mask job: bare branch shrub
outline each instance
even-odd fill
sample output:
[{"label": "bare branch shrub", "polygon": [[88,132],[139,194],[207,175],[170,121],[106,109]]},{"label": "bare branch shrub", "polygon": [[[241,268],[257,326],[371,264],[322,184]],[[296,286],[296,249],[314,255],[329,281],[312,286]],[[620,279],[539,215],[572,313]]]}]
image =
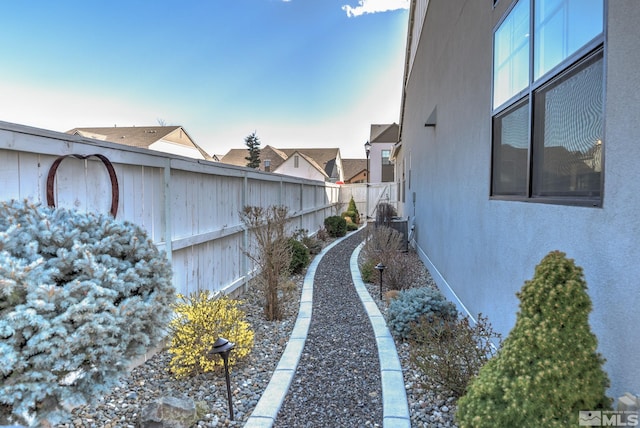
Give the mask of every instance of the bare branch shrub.
[{"label": "bare branch shrub", "polygon": [[475,325],[471,326],[467,317],[457,319],[435,318],[430,322],[423,320],[412,328],[412,334],[413,342],[410,348],[410,358],[427,379],[443,387],[454,394],[458,398],[464,394],[471,379],[477,375],[480,369],[496,352],[490,340],[500,340],[500,335],[494,332],[487,318],[480,314]]},{"label": "bare branch shrub", "polygon": [[363,248],[363,254],[366,265],[367,263],[375,265],[380,262],[385,265],[384,276],[383,282],[391,289],[401,290],[408,286],[407,276],[409,259],[402,253],[403,243],[403,235],[394,229],[386,226],[378,226],[373,228],[368,227],[369,236]]},{"label": "bare branch shrub", "polygon": [[279,287],[283,276],[287,276],[291,258],[291,252],[285,230],[288,217],[288,208],[283,206],[260,207],[256,206],[245,206],[239,215],[242,221],[252,234],[256,248],[255,251],[245,250],[245,254],[253,260],[260,270],[262,288],[265,294],[265,318],[270,321],[282,319],[283,314],[279,300]]},{"label": "bare branch shrub", "polygon": [[376,210],[376,218],[375,223],[377,227],[382,226],[389,226],[393,218],[397,216],[397,212],[394,206],[386,202],[382,202],[377,205]]}]

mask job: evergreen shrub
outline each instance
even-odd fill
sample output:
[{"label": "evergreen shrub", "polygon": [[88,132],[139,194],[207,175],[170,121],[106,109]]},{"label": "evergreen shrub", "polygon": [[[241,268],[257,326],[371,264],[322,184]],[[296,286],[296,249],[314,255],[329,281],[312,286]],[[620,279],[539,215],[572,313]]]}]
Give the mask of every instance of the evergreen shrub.
[{"label": "evergreen shrub", "polygon": [[360,214],[358,210],[354,199],[352,195],[351,197],[348,205],[347,212],[352,213],[353,213],[353,217],[352,218],[355,223],[358,224],[360,223]]},{"label": "evergreen shrub", "polygon": [[460,427],[561,427],[578,426],[579,411],[610,409],[610,400],[604,395],[609,383],[608,378],[602,367],[604,360],[597,351],[597,339],[590,329],[588,317],[592,307],[582,270],[562,252],[552,251],[536,267],[533,279],[526,282],[519,293],[520,307],[515,324],[497,355],[489,360],[469,386],[468,391],[459,401],[456,418]]},{"label": "evergreen shrub", "polygon": [[14,415],[0,415],[0,419],[36,426],[60,422],[69,416],[69,408],[91,402],[111,389],[126,372],[131,361],[159,343],[165,335],[175,295],[169,262],[141,228],[131,223],[118,221],[109,216],[39,206],[24,202],[0,202],[0,408]]},{"label": "evergreen shrub", "polygon": [[373,260],[365,260],[361,267],[360,268],[362,280],[367,283],[372,283],[374,280],[374,275],[376,262]]},{"label": "evergreen shrub", "polygon": [[355,231],[359,229],[358,225],[355,223],[351,222],[347,222],[346,227],[348,232],[349,231]]},{"label": "evergreen shrub", "polygon": [[454,304],[448,301],[438,290],[428,287],[421,287],[419,288],[412,288],[400,291],[397,298],[392,300],[388,307],[387,316],[387,324],[392,334],[404,340],[408,340],[412,338],[413,329],[420,321],[432,322],[436,319],[455,319],[457,316],[457,311]]},{"label": "evergreen shrub", "polygon": [[169,351],[172,356],[170,363],[170,370],[177,379],[192,375],[214,371],[217,366],[222,366],[223,362],[219,357],[209,354],[215,342],[220,336],[236,344],[229,357],[229,365],[233,366],[236,362],[249,354],[253,346],[254,334],[246,319],[246,313],[239,308],[240,301],[232,299],[227,296],[213,297],[207,289],[187,296],[179,295],[179,300],[173,307],[176,316],[170,321],[171,341]]},{"label": "evergreen shrub", "polygon": [[330,216],[324,219],[324,224],[325,228],[329,236],[334,237],[342,237],[346,235],[347,229],[347,223],[345,219],[340,216]]},{"label": "evergreen shrub", "polygon": [[341,214],[341,217],[345,219],[347,223],[351,223],[355,224],[359,223],[358,215],[354,212],[350,211],[346,211]]},{"label": "evergreen shrub", "polygon": [[291,259],[289,268],[290,272],[294,274],[301,273],[308,265],[310,261],[310,252],[308,248],[301,242],[294,238],[289,238],[289,246],[291,250]]}]

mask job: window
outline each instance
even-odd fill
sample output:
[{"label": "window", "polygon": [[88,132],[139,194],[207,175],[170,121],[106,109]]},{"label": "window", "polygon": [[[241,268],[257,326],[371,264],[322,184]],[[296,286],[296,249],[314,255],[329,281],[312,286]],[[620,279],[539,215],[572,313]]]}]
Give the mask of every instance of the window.
[{"label": "window", "polygon": [[394,167],[390,159],[391,154],[391,150],[381,150],[381,182],[394,182]]},{"label": "window", "polygon": [[603,67],[603,0],[518,0],[494,33],[493,137],[491,191],[493,197],[522,200],[597,206],[601,205],[602,173],[604,72]]},{"label": "window", "polygon": [[294,157],[294,168],[299,168],[299,157],[300,156],[296,155]]},{"label": "window", "polygon": [[270,161],[269,159],[265,159],[264,162],[264,171],[266,172],[270,172]]},{"label": "window", "polygon": [[391,164],[390,159],[391,150],[382,150],[381,153],[382,165],[389,165]]}]

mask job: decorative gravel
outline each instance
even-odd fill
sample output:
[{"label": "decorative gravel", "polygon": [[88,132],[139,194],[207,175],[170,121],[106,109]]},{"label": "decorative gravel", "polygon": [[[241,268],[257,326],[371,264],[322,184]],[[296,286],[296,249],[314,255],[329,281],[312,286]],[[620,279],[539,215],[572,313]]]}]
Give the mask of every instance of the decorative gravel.
[{"label": "decorative gravel", "polygon": [[374,333],[366,313],[354,288],[349,267],[351,254],[362,239],[361,234],[355,234],[337,245],[322,259],[317,268],[314,283],[312,316],[307,338],[298,367],[286,398],[275,421],[274,427],[347,427],[380,426],[383,418],[380,368]]},{"label": "decorative gravel", "polygon": [[[456,399],[438,385],[434,384],[412,365],[409,355],[409,343],[394,338],[403,374],[412,427],[446,428],[455,428],[454,416],[456,408],[455,403]],[[405,255],[410,261],[410,270],[406,272],[406,280],[410,287],[430,287],[437,289],[435,282],[414,250],[410,249]],[[365,283],[366,288],[382,313],[385,317],[389,302],[379,300],[379,283]]]},{"label": "decorative gravel", "polygon": [[[300,364],[274,426],[279,427],[351,427],[382,426],[382,396],[379,365],[373,332],[351,282],[349,259],[354,249],[361,241],[363,233],[356,233],[342,241],[327,253],[318,266],[315,277],[312,321]],[[303,276],[296,276],[284,299],[285,320],[270,322],[264,320],[262,300],[258,291],[252,288],[241,296],[248,320],[255,332],[255,343],[251,355],[232,369],[231,376],[234,420],[230,421],[224,372],[208,373],[177,381],[167,371],[170,356],[165,349],[133,370],[112,393],[101,398],[98,405],[75,408],[71,422],[55,426],[59,428],[100,427],[113,428],[135,428],[141,408],[163,396],[185,395],[195,400],[201,416],[195,427],[240,427],[244,425],[267,385],[285,347],[296,320]],[[396,341],[404,376],[412,427],[454,427],[455,400],[427,381],[410,363],[408,345]],[[405,256],[412,258],[409,281],[413,286],[436,286],[414,251],[410,250]],[[386,303],[378,300],[378,284],[366,284],[382,312],[386,313]]]}]

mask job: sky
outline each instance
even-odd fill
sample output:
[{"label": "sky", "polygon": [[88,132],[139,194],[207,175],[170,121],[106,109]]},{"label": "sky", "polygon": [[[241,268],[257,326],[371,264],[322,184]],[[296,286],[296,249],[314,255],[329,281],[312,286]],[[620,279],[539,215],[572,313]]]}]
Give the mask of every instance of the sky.
[{"label": "sky", "polygon": [[269,145],[279,148],[339,148],[343,158],[364,158],[364,143],[369,139],[370,125],[399,122],[407,30],[409,0],[58,0],[2,1],[0,15],[0,120],[63,132],[78,127],[180,125],[209,154],[224,155],[230,148],[245,148],[244,139],[255,131],[263,147]]}]

